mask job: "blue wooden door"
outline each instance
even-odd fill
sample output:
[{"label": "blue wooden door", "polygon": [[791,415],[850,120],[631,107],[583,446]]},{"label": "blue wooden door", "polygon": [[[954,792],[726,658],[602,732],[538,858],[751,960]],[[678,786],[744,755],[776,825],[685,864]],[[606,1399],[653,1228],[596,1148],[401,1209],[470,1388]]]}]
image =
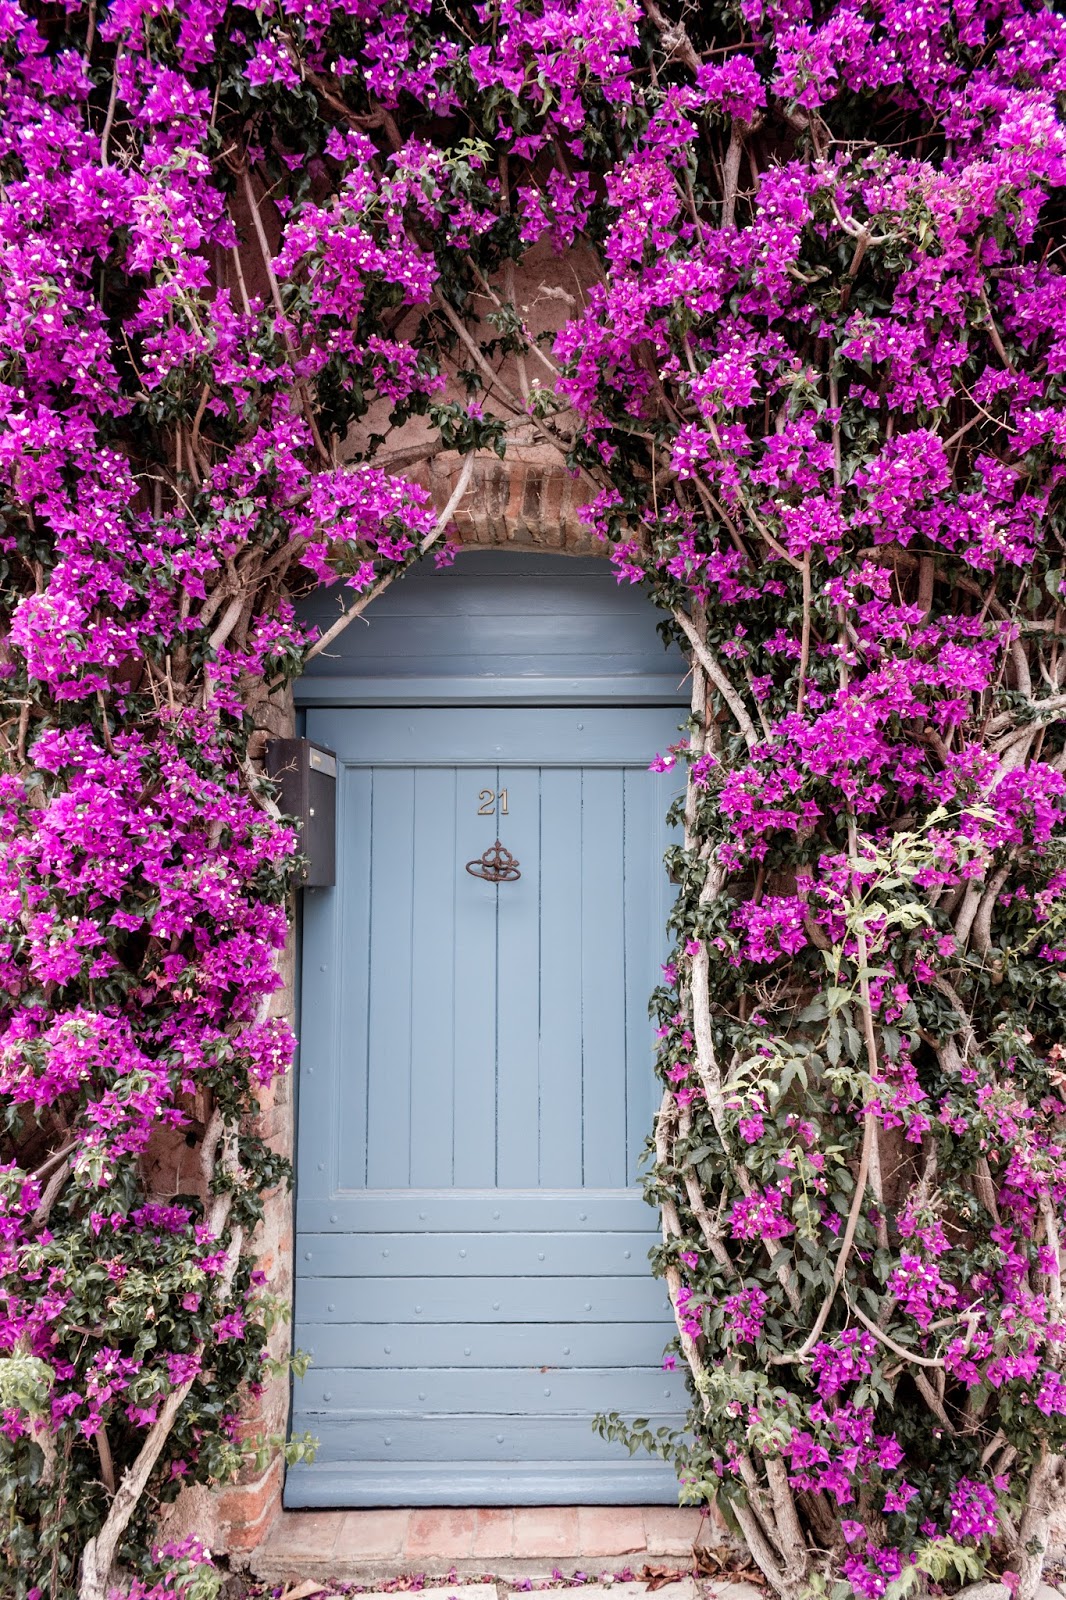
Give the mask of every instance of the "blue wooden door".
[{"label": "blue wooden door", "polygon": [[[658,977],[670,894],[662,865],[666,812],[678,780],[647,771],[649,755],[676,737],[677,709],[657,707],[464,707],[311,711],[308,734],[338,752],[338,887],[305,893],[295,1340],[315,1361],[295,1390],[293,1428],[320,1438],[318,1461],[290,1472],[289,1505],[561,1503],[673,1500],[677,1486],[670,1469],[597,1439],[589,1424],[599,1409],[673,1422],[683,1410],[683,1382],[660,1365],[672,1328],[663,1285],[651,1277],[646,1256],[656,1225],[635,1181],[656,1098],[647,998]],[[466,871],[498,837],[519,863],[521,878],[495,885]]]}]

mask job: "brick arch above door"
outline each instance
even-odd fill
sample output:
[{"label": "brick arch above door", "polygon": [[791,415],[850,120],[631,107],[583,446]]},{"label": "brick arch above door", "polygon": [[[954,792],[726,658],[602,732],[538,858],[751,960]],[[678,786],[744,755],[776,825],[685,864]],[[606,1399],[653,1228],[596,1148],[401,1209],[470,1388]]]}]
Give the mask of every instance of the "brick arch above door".
[{"label": "brick arch above door", "polygon": [[[503,461],[487,451],[475,457],[471,485],[456,514],[455,525],[461,543],[481,547],[492,546],[562,552],[603,558],[604,549],[581,518],[580,510],[592,496],[588,485],[565,467],[557,452],[535,445],[511,445]],[[438,508],[446,505],[458,479],[462,460],[452,453],[442,453],[410,474],[430,491]]]}]

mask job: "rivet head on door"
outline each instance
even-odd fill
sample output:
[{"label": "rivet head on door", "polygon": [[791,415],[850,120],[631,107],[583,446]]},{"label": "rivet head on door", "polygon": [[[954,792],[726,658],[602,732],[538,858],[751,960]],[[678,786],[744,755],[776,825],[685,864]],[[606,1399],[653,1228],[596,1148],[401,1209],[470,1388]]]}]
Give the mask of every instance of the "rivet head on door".
[{"label": "rivet head on door", "polygon": [[323,1401],[329,1403],[332,1399],[332,1392],[326,1390],[323,1394]]},{"label": "rivet head on door", "polygon": [[459,1250],[459,1256],[462,1260],[466,1258],[467,1252],[465,1248]]},{"label": "rivet head on door", "polygon": [[542,1252],[538,1252],[538,1260],[542,1262],[545,1260],[545,1254],[542,1250]]},{"label": "rivet head on door", "polygon": [[585,1310],[589,1313],[592,1309],[592,1302],[585,1302]]},{"label": "rivet head on door", "polygon": [[471,1353],[470,1347],[464,1347],[464,1353],[463,1351],[465,1357],[469,1357]]},{"label": "rivet head on door", "polygon": [[504,1441],[504,1436],[500,1434],[496,1435],[497,1443],[502,1444]]},{"label": "rivet head on door", "polygon": [[500,1301],[494,1301],[492,1307],[493,1311],[498,1311],[500,1308]]}]

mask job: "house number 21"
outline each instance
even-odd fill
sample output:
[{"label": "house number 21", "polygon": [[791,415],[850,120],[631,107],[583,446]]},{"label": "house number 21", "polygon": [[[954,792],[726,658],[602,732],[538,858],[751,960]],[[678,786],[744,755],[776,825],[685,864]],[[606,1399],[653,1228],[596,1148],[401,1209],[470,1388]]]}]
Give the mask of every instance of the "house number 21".
[{"label": "house number 21", "polygon": [[479,804],[477,810],[477,816],[490,816],[495,814],[496,802],[499,801],[500,815],[508,815],[508,789],[502,789],[497,793],[490,789],[483,789],[478,796]]}]

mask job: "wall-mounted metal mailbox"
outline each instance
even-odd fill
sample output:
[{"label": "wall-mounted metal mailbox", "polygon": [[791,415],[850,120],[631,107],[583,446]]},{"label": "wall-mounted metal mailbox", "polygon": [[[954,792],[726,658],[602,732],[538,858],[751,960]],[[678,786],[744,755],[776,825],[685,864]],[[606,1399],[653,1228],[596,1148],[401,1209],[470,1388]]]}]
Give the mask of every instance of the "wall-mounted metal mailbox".
[{"label": "wall-mounted metal mailbox", "polygon": [[299,881],[303,887],[327,887],[335,884],[336,779],[337,763],[333,752],[305,738],[273,740],[267,749],[266,766],[269,774],[279,785],[277,802],[282,812],[297,819],[301,829],[301,850],[309,863]]}]

